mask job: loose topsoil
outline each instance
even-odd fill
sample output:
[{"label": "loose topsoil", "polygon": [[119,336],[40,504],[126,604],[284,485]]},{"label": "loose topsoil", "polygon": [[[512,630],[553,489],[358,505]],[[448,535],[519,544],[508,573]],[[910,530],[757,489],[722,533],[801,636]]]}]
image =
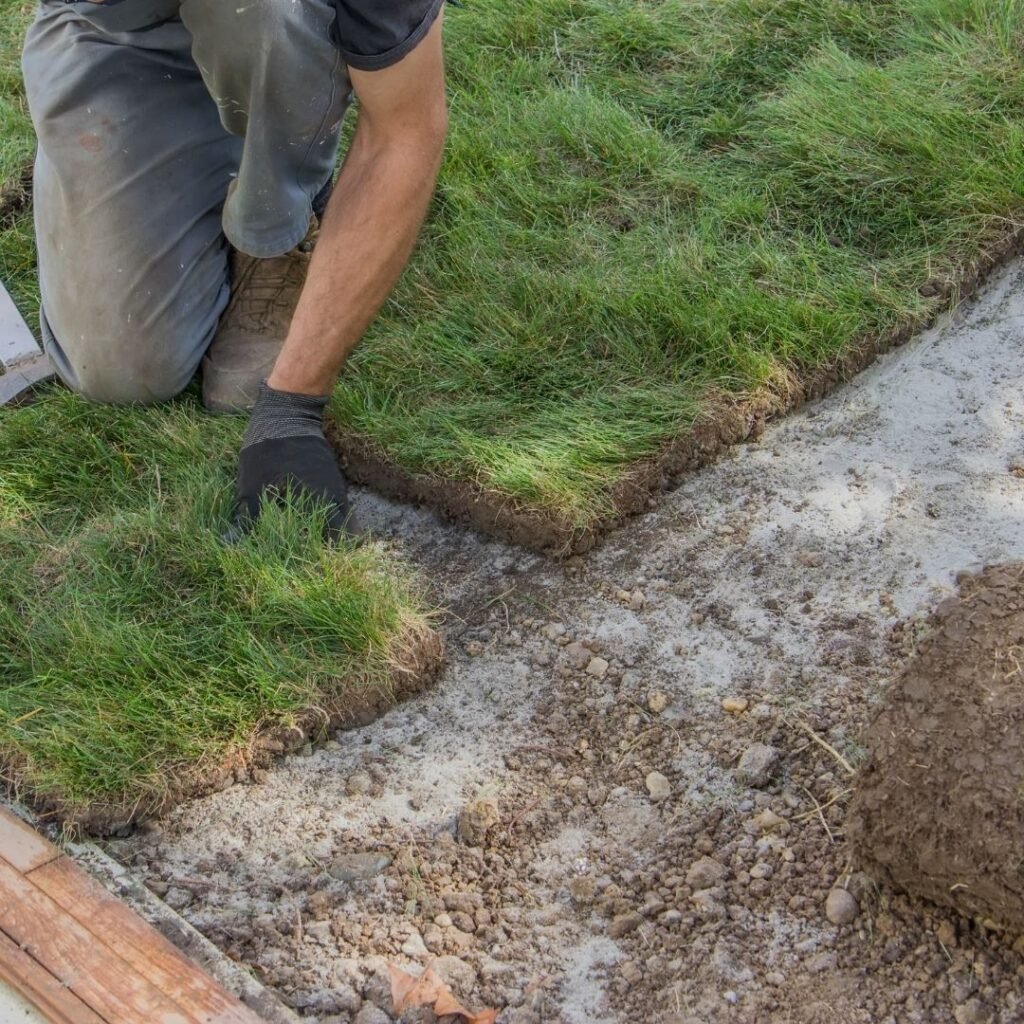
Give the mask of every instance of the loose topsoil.
[{"label": "loose topsoil", "polygon": [[452,666],[435,689],[397,708],[366,729],[339,733],[263,776],[183,807],[111,847],[171,905],[311,1020],[376,1024],[392,1021],[385,965],[418,968],[432,959],[467,1005],[498,1007],[502,1024],[765,1024],[1015,1024],[1024,1018],[1024,963],[1012,937],[876,884],[848,861],[844,830],[866,731],[880,700],[928,629],[929,610],[954,592],[957,571],[1001,560],[1024,544],[1024,266],[1014,263],[976,306],[883,359],[856,380],[687,480],[656,509],[585,558],[556,563],[438,524],[431,515],[362,495],[358,510],[426,569],[448,614]]},{"label": "loose topsoil", "polygon": [[882,882],[1024,935],[1024,719],[1024,564],[991,567],[964,580],[960,595],[945,600],[929,625],[931,632],[889,696],[865,740],[871,753],[850,816],[850,838],[856,860]]}]

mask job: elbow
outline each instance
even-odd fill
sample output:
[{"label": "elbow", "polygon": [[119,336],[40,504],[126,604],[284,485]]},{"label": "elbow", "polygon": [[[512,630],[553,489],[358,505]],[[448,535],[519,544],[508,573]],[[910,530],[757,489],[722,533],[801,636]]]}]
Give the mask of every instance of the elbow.
[{"label": "elbow", "polygon": [[383,124],[364,116],[360,118],[353,144],[353,153],[370,162],[394,158],[404,163],[411,163],[437,171],[442,161],[449,125],[447,105],[442,101],[428,105],[419,105],[415,111],[409,109],[402,118]]}]

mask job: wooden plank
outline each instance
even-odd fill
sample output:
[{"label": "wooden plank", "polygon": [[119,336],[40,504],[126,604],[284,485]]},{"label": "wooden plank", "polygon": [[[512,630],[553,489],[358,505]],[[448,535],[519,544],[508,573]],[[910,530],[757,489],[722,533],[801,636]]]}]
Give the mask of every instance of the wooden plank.
[{"label": "wooden plank", "polygon": [[0,931],[0,978],[17,991],[55,1024],[108,1024],[31,957],[23,951],[7,936]]},{"label": "wooden plank", "polygon": [[5,287],[0,282],[0,363],[6,366],[14,366],[39,354],[40,350],[34,336],[22,317]]},{"label": "wooden plank", "polygon": [[118,1024],[195,1024],[195,1019],[112,951],[105,943],[65,912],[49,897],[4,861],[0,861],[0,929],[100,1016]]},{"label": "wooden plank", "polygon": [[60,851],[19,818],[4,808],[0,806],[0,857],[14,868],[23,873],[31,871],[61,856]]},{"label": "wooden plank", "polygon": [[68,858],[62,858],[33,871],[28,879],[80,924],[102,940],[117,955],[162,992],[172,998],[202,1024],[263,1024],[258,1016],[226,992],[167,940],[113,896],[99,883]]}]

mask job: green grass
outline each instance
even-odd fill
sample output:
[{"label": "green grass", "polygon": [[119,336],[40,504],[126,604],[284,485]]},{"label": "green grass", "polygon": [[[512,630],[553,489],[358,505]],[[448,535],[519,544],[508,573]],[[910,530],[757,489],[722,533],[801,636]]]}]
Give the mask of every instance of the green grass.
[{"label": "green grass", "polygon": [[[1024,203],[1024,5],[1016,0],[474,0],[447,19],[453,132],[433,211],[409,271],[348,367],[331,406],[335,420],[406,469],[479,485],[511,503],[584,529],[613,514],[612,490],[635,463],[687,434],[697,416],[725,397],[775,396],[781,406],[805,376],[837,362],[868,338],[925,322],[941,300],[921,297],[922,284],[956,279],[986,245],[1019,224]],[[380,685],[403,637],[424,628],[412,584],[380,552],[325,549],[294,514],[273,515],[255,538],[234,549],[219,544],[240,424],[201,417],[190,398],[161,410],[108,411],[53,392],[31,408],[0,413],[0,554],[6,577],[0,603],[0,753],[34,787],[78,804],[155,792],[244,744],[259,723],[289,715],[346,685]],[[32,149],[15,57],[29,4],[0,0],[0,174],[12,176]],[[24,214],[0,230],[0,271],[30,318],[37,300],[29,224]]]},{"label": "green grass", "polygon": [[[431,218],[411,267],[347,369],[331,407],[336,422],[406,470],[479,485],[515,507],[542,511],[575,529],[591,528],[614,513],[613,491],[634,464],[686,435],[698,415],[724,398],[772,397],[781,408],[800,382],[875,336],[925,323],[942,299],[921,297],[925,283],[954,281],[985,245],[1018,224],[1024,205],[1024,5],[1017,0],[646,0],[477,0],[449,12],[447,28],[452,107],[450,144]],[[31,146],[12,54],[21,29],[15,16],[0,31],[0,168],[13,169]],[[0,268],[31,318],[35,299],[28,223],[0,236]],[[0,0],[11,12],[28,11],[22,0]]]},{"label": "green grass", "polygon": [[240,435],[238,419],[206,417],[191,397],[157,410],[99,407],[56,389],[31,406],[0,413],[0,450],[5,454],[0,484],[0,560],[6,581],[0,591],[0,757],[9,777],[72,808],[159,798],[246,747],[259,725],[289,721],[308,708],[342,709],[364,691],[385,692],[393,671],[428,634],[417,594],[407,572],[372,545],[358,550],[324,543],[317,518],[273,509],[251,538],[233,547],[221,542],[220,533],[228,524],[231,475]]},{"label": "green grass", "polygon": [[[357,550],[324,544],[317,519],[273,509],[250,539],[231,547],[219,539],[229,520],[234,465],[243,422],[204,415],[192,395],[160,409],[98,407],[55,388],[27,407],[0,410],[0,568],[0,779],[93,820],[155,806],[247,749],[259,727],[296,721],[309,709],[342,712],[363,697],[386,695],[396,667],[411,667],[430,639],[420,594],[407,570],[376,545]],[[17,50],[32,5],[2,0],[0,23],[0,182],[14,179],[33,149],[17,67]],[[39,301],[28,212],[0,224],[0,276],[31,318]]]},{"label": "green grass", "polygon": [[431,221],[408,273],[349,367],[332,405],[342,427],[368,439],[404,468],[477,483],[511,502],[583,528],[612,513],[611,490],[635,462],[686,434],[696,415],[722,396],[777,395],[781,405],[800,379],[835,362],[865,339],[926,320],[939,300],[921,298],[918,288],[933,279],[952,280],[983,246],[1018,222],[1024,205],[1024,6],[1014,0],[824,0],[478,0],[449,12],[448,54],[452,87],[452,136]]}]

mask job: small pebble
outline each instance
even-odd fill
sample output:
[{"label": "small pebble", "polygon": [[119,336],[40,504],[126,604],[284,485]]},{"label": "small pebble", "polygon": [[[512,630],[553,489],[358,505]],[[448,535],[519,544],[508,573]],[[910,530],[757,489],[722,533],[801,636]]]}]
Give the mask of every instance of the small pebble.
[{"label": "small pebble", "polygon": [[769,745],[757,743],[747,748],[741,757],[736,770],[736,778],[742,783],[757,788],[765,786],[780,755],[777,749]]},{"label": "small pebble", "polygon": [[654,802],[659,802],[667,798],[671,793],[671,785],[668,779],[661,772],[653,771],[646,776],[645,784],[651,799]]},{"label": "small pebble", "polygon": [[607,672],[610,664],[602,657],[596,656],[590,660],[586,670],[588,674],[597,678],[603,678]]},{"label": "small pebble", "polygon": [[833,924],[840,926],[852,923],[859,914],[859,906],[851,893],[842,888],[835,888],[830,891],[826,900],[825,911],[827,919]]},{"label": "small pebble", "polygon": [[745,698],[739,697],[729,697],[722,700],[721,705],[722,710],[727,713],[737,715],[741,714],[746,711],[749,705],[749,701]]}]

